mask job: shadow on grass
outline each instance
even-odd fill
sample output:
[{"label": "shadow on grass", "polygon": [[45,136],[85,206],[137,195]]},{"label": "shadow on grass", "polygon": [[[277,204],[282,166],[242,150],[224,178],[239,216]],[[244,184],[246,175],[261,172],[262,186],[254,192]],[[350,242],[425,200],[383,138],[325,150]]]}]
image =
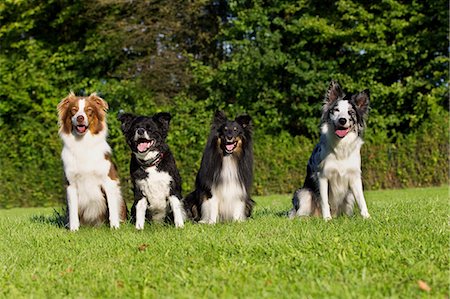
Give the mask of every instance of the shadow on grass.
[{"label": "shadow on grass", "polygon": [[287,218],[288,216],[289,211],[284,210],[274,211],[270,208],[263,208],[258,210],[254,212],[254,217],[258,218],[268,216],[274,216],[282,218]]},{"label": "shadow on grass", "polygon": [[54,209],[53,214],[48,216],[46,215],[35,215],[31,216],[30,220],[35,223],[38,223],[47,224],[61,228],[64,228],[66,224],[66,218],[65,213],[64,211],[60,212]]}]

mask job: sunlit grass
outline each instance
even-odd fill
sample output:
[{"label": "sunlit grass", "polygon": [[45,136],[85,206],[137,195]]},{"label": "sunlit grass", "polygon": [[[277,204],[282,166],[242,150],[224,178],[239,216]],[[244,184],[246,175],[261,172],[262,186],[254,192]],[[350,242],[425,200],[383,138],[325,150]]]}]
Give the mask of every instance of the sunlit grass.
[{"label": "sunlit grass", "polygon": [[[449,279],[448,188],[443,188],[416,189],[366,192],[366,196],[372,219],[364,221],[359,215],[352,218],[342,217],[327,223],[317,218],[288,220],[284,215],[291,207],[290,196],[277,195],[255,198],[257,204],[253,218],[243,223],[232,223],[209,226],[188,223],[184,229],[176,229],[171,226],[147,224],[143,232],[137,232],[131,224],[123,225],[118,231],[112,231],[106,226],[98,228],[82,227],[78,233],[72,233],[58,226],[53,209],[22,209],[0,210],[0,295],[13,298],[28,297],[58,298],[62,297],[175,298],[212,298],[216,297],[235,298],[298,298],[315,297],[352,298],[383,297],[414,298],[425,296],[443,298],[448,295]],[[417,283],[421,280],[431,288],[429,292],[422,290]]]}]

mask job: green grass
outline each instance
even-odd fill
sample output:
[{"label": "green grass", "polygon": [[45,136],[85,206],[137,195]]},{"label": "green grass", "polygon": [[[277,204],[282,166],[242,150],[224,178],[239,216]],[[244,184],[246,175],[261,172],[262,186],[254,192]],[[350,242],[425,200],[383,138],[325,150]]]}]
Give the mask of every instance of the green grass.
[{"label": "green grass", "polygon": [[[74,234],[55,225],[53,209],[22,209],[0,210],[0,297],[19,298],[23,297],[50,298],[70,297],[165,298],[262,298],[415,298],[419,297],[446,298],[449,288],[449,269],[448,188],[434,188],[367,192],[366,196],[372,219],[366,221],[358,216],[352,218],[342,217],[327,223],[317,218],[289,220],[283,215],[290,207],[290,196],[256,197],[257,205],[253,219],[243,223],[233,223],[210,226],[188,223],[183,230],[168,226],[147,224],[143,232],[137,232],[131,224],[123,225],[120,230],[112,231],[106,226],[98,228],[84,227]],[[418,280],[426,282],[431,289],[428,293],[418,287]]]}]

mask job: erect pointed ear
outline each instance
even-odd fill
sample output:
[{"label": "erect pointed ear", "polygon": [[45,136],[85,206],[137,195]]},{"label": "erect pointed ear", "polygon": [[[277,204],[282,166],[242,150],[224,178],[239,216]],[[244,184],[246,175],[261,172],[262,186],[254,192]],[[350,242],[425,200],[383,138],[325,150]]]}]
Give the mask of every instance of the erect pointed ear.
[{"label": "erect pointed ear", "polygon": [[165,131],[166,135],[169,129],[169,126],[171,118],[171,114],[167,112],[161,112],[156,114],[152,117],[152,118],[154,122],[155,122]]},{"label": "erect pointed ear", "polygon": [[213,123],[218,124],[225,122],[227,119],[227,118],[224,112],[222,111],[216,111],[213,119]]},{"label": "erect pointed ear", "polygon": [[367,89],[363,91],[356,95],[352,96],[353,102],[354,100],[355,105],[363,115],[367,114],[369,109],[370,99],[370,93],[369,89]]},{"label": "erect pointed ear", "polygon": [[109,107],[106,101],[104,100],[95,93],[93,93],[88,97],[96,103],[96,105],[104,111],[106,112],[107,111]]},{"label": "erect pointed ear", "polygon": [[126,134],[129,130],[131,126],[132,122],[135,118],[136,116],[130,113],[124,113],[123,110],[121,110],[118,115],[118,119],[121,123],[121,129],[124,134]]},{"label": "erect pointed ear", "polygon": [[235,121],[241,125],[244,129],[248,127],[251,123],[251,117],[249,115],[243,114],[245,115],[241,115],[235,118]]},{"label": "erect pointed ear", "polygon": [[344,94],[340,86],[336,81],[332,80],[329,85],[328,89],[325,96],[325,104],[329,105],[336,101],[339,98],[344,96]]}]

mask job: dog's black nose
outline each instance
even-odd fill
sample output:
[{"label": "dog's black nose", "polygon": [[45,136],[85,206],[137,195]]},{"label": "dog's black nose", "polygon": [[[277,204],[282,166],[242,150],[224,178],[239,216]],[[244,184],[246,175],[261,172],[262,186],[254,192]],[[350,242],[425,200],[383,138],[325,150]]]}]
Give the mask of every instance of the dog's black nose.
[{"label": "dog's black nose", "polygon": [[80,115],[77,117],[77,122],[80,123],[82,123],[84,120],[84,116]]},{"label": "dog's black nose", "polygon": [[347,119],[345,118],[339,118],[339,120],[338,121],[340,125],[345,125],[347,121]]},{"label": "dog's black nose", "polygon": [[141,128],[138,128],[137,130],[137,134],[140,135],[144,135],[145,133],[145,129]]}]

